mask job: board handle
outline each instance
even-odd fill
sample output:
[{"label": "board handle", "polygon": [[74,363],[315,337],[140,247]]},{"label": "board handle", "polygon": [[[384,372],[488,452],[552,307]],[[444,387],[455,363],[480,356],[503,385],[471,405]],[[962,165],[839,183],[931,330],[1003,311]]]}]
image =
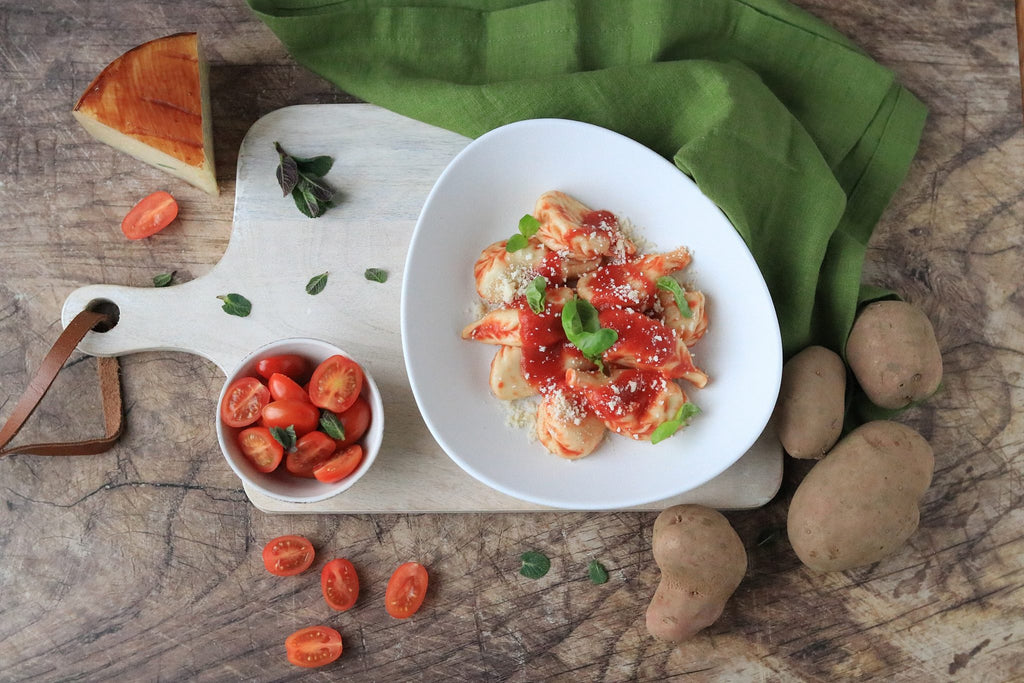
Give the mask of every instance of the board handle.
[{"label": "board handle", "polygon": [[211,361],[227,374],[242,359],[253,340],[249,337],[234,343],[230,330],[231,321],[224,320],[227,316],[220,310],[215,283],[204,282],[210,278],[201,278],[183,284],[160,288],[150,287],[143,288],[112,285],[89,285],[73,291],[65,300],[62,311],[62,323],[65,327],[81,310],[98,310],[115,313],[116,323],[104,332],[90,331],[77,346],[81,352],[100,357],[118,356],[143,351],[180,351],[199,355]]}]

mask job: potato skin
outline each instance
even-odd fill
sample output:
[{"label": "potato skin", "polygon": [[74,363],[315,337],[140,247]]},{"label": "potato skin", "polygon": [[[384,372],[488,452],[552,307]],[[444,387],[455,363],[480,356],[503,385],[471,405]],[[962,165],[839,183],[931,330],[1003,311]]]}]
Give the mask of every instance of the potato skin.
[{"label": "potato skin", "polygon": [[821,346],[809,346],[794,356],[784,365],[779,396],[775,411],[776,426],[781,443],[791,457],[803,459],[821,459],[837,441],[842,431],[845,407],[846,368],[838,353]]},{"label": "potato skin", "polygon": [[799,559],[807,566],[818,571],[841,571],[876,562],[896,551],[916,530],[919,520],[919,501],[930,484],[934,466],[932,449],[924,438],[910,427],[892,421],[873,421],[865,424],[850,433],[823,459],[814,466],[797,488],[789,508],[787,525],[790,542]]},{"label": "potato skin", "polygon": [[853,374],[869,399],[881,408],[896,409],[903,408],[934,393],[940,384],[942,375],[942,358],[931,322],[919,308],[902,301],[880,301],[869,304],[861,311],[855,321],[846,345],[846,357]]},{"label": "potato skin", "polygon": [[646,622],[649,633],[657,638],[677,643],[688,639],[718,619],[727,601],[746,574],[747,556],[741,540],[726,518],[716,510],[701,505],[677,505],[664,510],[655,521],[652,546],[654,558],[662,573],[661,581],[646,612]]}]

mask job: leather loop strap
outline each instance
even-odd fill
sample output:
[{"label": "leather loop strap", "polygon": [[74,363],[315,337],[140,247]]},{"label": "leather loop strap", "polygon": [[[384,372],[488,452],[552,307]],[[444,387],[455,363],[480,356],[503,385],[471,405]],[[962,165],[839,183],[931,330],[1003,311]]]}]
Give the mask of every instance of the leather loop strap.
[{"label": "leather loop strap", "polygon": [[16,453],[36,455],[84,455],[100,453],[107,450],[117,441],[123,430],[123,407],[119,364],[116,358],[98,358],[98,369],[103,406],[105,429],[105,437],[76,442],[56,442],[26,445],[6,448],[36,408],[69,357],[86,333],[98,324],[109,320],[108,316],[100,312],[84,311],[76,316],[63,331],[45,357],[7,421],[0,430],[0,456]]}]

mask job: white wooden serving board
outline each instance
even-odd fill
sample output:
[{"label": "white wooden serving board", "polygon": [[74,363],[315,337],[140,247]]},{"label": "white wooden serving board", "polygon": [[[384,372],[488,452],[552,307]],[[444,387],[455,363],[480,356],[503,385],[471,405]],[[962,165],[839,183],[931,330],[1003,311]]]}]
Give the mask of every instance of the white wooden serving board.
[{"label": "white wooden serving board", "polygon": [[[253,124],[239,151],[233,230],[223,258],[204,277],[166,288],[137,288],[95,284],[74,291],[64,303],[63,324],[96,299],[112,301],[120,310],[119,324],[107,333],[89,333],[78,348],[91,355],[110,356],[150,350],[173,350],[199,354],[229,373],[247,353],[266,343],[287,337],[308,336],[333,342],[360,361],[376,379],[385,405],[384,442],[373,468],[349,490],[324,502],[301,504],[281,502],[245,488],[255,506],[267,512],[330,513],[526,511],[546,509],[494,491],[461,470],[434,441],[418,412],[403,364],[399,319],[401,282],[410,238],[423,203],[438,176],[469,139],[367,104],[292,106],[270,113]],[[719,477],[678,497],[641,507],[655,511],[676,503],[699,503],[723,509],[753,508],[767,503],[777,492],[782,476],[782,451],[773,435],[767,431],[752,449]],[[326,181],[341,194],[340,202],[319,219],[306,219],[277,186],[275,140],[295,156],[331,155],[336,161]],[[223,313],[218,295],[237,291],[252,301],[252,314],[244,319]],[[313,297],[304,292],[310,276],[329,271],[327,289]],[[366,267],[383,267],[390,276],[384,285],[364,279]]]}]

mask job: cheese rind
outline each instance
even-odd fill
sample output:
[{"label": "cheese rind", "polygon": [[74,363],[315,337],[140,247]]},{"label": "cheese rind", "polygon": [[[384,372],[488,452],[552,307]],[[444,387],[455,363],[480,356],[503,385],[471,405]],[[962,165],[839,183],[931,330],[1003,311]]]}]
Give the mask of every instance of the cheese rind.
[{"label": "cheese rind", "polygon": [[213,195],[218,195],[212,141],[212,126],[207,67],[196,33],[182,33],[154,40],[134,48],[112,62],[95,78],[77,102],[72,114],[87,131],[98,140],[177,177]]}]

